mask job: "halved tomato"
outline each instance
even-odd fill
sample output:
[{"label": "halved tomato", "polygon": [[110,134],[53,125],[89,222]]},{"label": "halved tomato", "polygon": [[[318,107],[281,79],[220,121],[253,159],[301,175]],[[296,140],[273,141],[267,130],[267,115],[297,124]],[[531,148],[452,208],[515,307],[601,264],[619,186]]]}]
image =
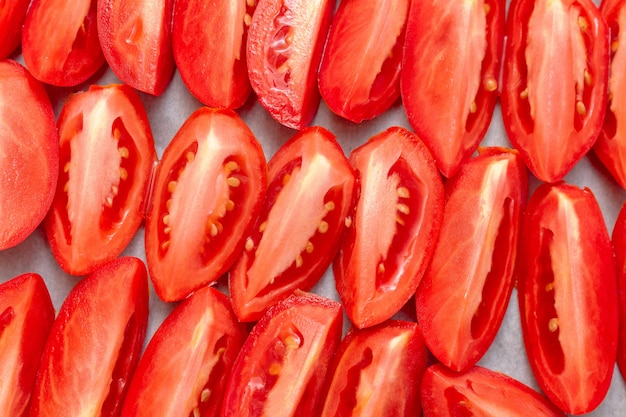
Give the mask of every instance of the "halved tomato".
[{"label": "halved tomato", "polygon": [[624,203],[621,208],[615,223],[612,234],[612,243],[614,249],[618,282],[619,326],[619,334],[617,356],[617,363],[623,378],[626,378],[626,203]]},{"label": "halved tomato", "polygon": [[126,247],[143,221],[145,202],[152,171],[157,159],[152,133],[144,107],[136,92],[126,85],[112,85],[104,87],[93,85],[87,91],[71,95],[65,103],[59,116],[58,127],[60,138],[60,171],[55,199],[44,223],[47,236],[53,254],[62,268],[71,275],[85,275],[117,257]]},{"label": "halved tomato", "polygon": [[3,219],[0,223],[0,250],[16,246],[34,231],[44,218],[53,200],[58,177],[59,153],[58,137],[53,109],[45,89],[22,65],[10,60],[0,61],[0,112],[2,119],[0,126],[0,191],[0,211]]},{"label": "halved tomato", "polygon": [[31,0],[9,0],[0,9],[0,27],[3,29],[0,32],[0,60],[7,57],[17,49],[21,42],[23,25],[27,12]]},{"label": "halved tomato", "polygon": [[441,176],[429,151],[416,135],[403,128],[393,127],[378,134],[352,152],[349,160],[356,171],[357,180],[353,206],[349,216],[351,220],[334,263],[336,287],[348,316],[357,327],[362,328],[383,322],[401,309],[415,293],[434,251],[442,220],[444,191]]},{"label": "halved tomato", "polygon": [[333,134],[321,127],[310,127],[296,134],[279,149],[269,162],[269,185],[262,211],[252,231],[246,238],[244,250],[230,271],[229,286],[234,310],[240,321],[257,321],[270,306],[287,297],[297,289],[308,291],[319,280],[330,264],[337,251],[351,203],[355,179],[354,172]]},{"label": "halved tomato", "polygon": [[159,297],[165,301],[180,300],[196,289],[214,282],[228,270],[239,254],[260,212],[267,185],[266,161],[260,144],[244,121],[232,110],[203,107],[194,112],[181,127],[164,152],[157,171],[151,204],[148,210],[145,235],[145,247],[148,266],[153,284]]}]

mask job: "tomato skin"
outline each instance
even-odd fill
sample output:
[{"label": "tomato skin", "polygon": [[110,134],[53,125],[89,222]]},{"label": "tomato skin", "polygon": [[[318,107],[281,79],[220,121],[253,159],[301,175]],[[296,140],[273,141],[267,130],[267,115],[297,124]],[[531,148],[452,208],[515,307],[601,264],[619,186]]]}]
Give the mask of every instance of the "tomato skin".
[{"label": "tomato skin", "polygon": [[350,214],[351,224],[347,229],[334,264],[336,287],[349,318],[359,329],[383,322],[399,311],[415,293],[434,251],[442,220],[444,191],[441,176],[429,151],[416,135],[401,127],[392,127],[369,139],[365,144],[352,151],[350,161],[356,172],[355,196]]},{"label": "tomato skin", "polygon": [[617,276],[618,290],[619,328],[619,334],[617,356],[617,363],[623,377],[626,378],[626,204],[623,204],[620,210],[613,229],[612,236],[612,241],[615,257]]},{"label": "tomato skin", "polygon": [[508,38],[503,69],[503,85],[501,100],[504,125],[511,143],[520,153],[531,172],[541,181],[553,183],[562,179],[570,170],[591,148],[598,138],[604,118],[607,98],[609,59],[609,30],[596,5],[590,0],[562,0],[551,2],[536,2],[532,0],[513,0],[509,7],[507,34]]},{"label": "tomato skin", "polygon": [[483,0],[459,4],[442,0],[426,2],[413,1],[409,13],[402,64],[401,85],[401,95],[410,124],[431,151],[442,174],[449,178],[456,173],[464,161],[472,155],[485,135],[490,123],[498,96],[498,84],[503,43],[505,14],[505,0]]},{"label": "tomato skin", "polygon": [[421,415],[420,388],[421,379],[426,369],[427,353],[419,326],[415,323],[392,320],[366,329],[353,329],[349,331],[339,347],[329,374],[329,386],[320,417],[361,416],[387,416],[412,417]]},{"label": "tomato skin", "polygon": [[203,107],[193,113],[181,127],[166,149],[157,171],[153,195],[146,222],[145,245],[148,266],[155,289],[160,298],[165,301],[180,300],[197,288],[213,283],[229,269],[243,248],[245,240],[260,212],[267,185],[266,161],[261,146],[245,122],[232,110]]},{"label": "tomato skin", "polygon": [[248,32],[247,53],[247,62],[249,79],[261,105],[280,123],[290,128],[300,130],[309,125],[317,110],[320,100],[320,95],[317,83],[317,73],[335,5],[333,0],[259,0]]},{"label": "tomato skin", "polygon": [[0,382],[0,406],[1,414],[7,416],[23,417],[28,415],[31,396],[41,355],[49,332],[55,317],[55,311],[47,288],[41,276],[35,273],[27,273],[0,284]]},{"label": "tomato skin", "polygon": [[229,287],[234,311],[240,321],[257,321],[271,305],[288,296],[296,289],[308,291],[317,283],[329,266],[338,249],[346,218],[350,209],[355,179],[354,172],[333,134],[322,127],[309,127],[297,133],[278,150],[268,163],[268,188],[263,207],[254,227],[246,238],[245,248],[231,269],[229,276]]},{"label": "tomato skin", "polygon": [[97,22],[99,38],[105,58],[113,72],[119,77],[122,82],[140,91],[158,96],[164,92],[174,74],[175,66],[171,41],[171,21],[173,10],[174,0],[97,0]]},{"label": "tomato skin", "polygon": [[552,402],[567,413],[574,414],[586,413],[597,407],[607,393],[615,365],[618,339],[618,307],[616,274],[612,248],[601,211],[591,191],[560,182],[552,185],[543,183],[531,196],[523,218],[521,248],[518,259],[519,276],[518,293],[523,336],[531,367],[541,388]]},{"label": "tomato skin", "polygon": [[248,5],[246,0],[240,0],[227,2],[216,0],[207,1],[193,0],[175,0],[172,33],[172,43],[174,58],[182,79],[190,92],[204,104],[211,107],[239,108],[245,103],[251,91],[246,62],[246,49],[248,26],[255,7]]},{"label": "tomato skin", "polygon": [[26,15],[30,0],[11,0],[0,9],[0,27],[3,28],[0,34],[0,60],[2,60],[10,55],[17,49],[21,42],[22,32],[22,28]]},{"label": "tomato skin", "polygon": [[70,292],[62,305],[54,322],[44,349],[33,395],[30,416],[119,416],[123,399],[127,389],[127,384],[140,356],[146,332],[148,315],[148,288],[147,273],[142,261],[132,257],[121,257],[107,264],[78,282]]},{"label": "tomato skin", "polygon": [[364,2],[353,0],[345,0],[340,2],[336,13],[332,21],[318,76],[320,94],[333,112],[355,123],[374,118],[387,110],[400,97],[400,71],[405,30],[410,0],[383,0]]},{"label": "tomato skin", "polygon": [[183,416],[193,415],[197,411],[199,416],[217,416],[220,410],[223,393],[233,364],[247,336],[247,331],[244,325],[237,322],[227,297],[212,287],[203,287],[181,302],[166,318],[150,340],[133,376],[122,410],[122,416]]},{"label": "tomato skin", "polygon": [[313,416],[318,408],[325,378],[333,356],[341,340],[342,324],[341,304],[317,295],[296,291],[293,295],[270,308],[253,328],[233,366],[223,402],[221,417],[259,417],[263,415],[278,417]]},{"label": "tomato skin", "polygon": [[467,371],[460,373],[453,371],[441,364],[430,365],[426,371],[422,380],[421,395],[424,417],[467,416],[484,417],[515,416],[528,416],[565,417],[565,414],[544,397],[524,384],[504,374],[477,366],[471,367]]},{"label": "tomato skin", "polygon": [[60,168],[56,194],[51,209],[44,222],[46,233],[52,252],[60,265],[67,273],[74,275],[85,275],[116,258],[130,242],[143,220],[147,190],[154,165],[157,160],[153,137],[146,112],[138,95],[133,89],[125,85],[111,85],[104,87],[93,85],[89,90],[71,95],[64,105],[59,116],[58,125],[60,140]]},{"label": "tomato skin", "polygon": [[10,60],[0,61],[0,112],[3,122],[0,126],[0,147],[3,151],[0,157],[0,210],[4,219],[0,224],[0,250],[16,246],[29,236],[44,218],[52,202],[58,177],[59,152],[58,139],[53,109],[45,89],[22,65]]},{"label": "tomato skin", "polygon": [[433,354],[443,364],[456,371],[468,370],[483,356],[495,337],[505,314],[513,288],[513,278],[522,212],[527,199],[528,183],[526,167],[516,151],[500,148],[481,148],[478,156],[467,161],[455,175],[446,184],[446,203],[443,215],[443,224],[431,263],[416,293],[416,305],[417,319],[422,327],[426,343]]},{"label": "tomato skin", "polygon": [[105,62],[99,41],[96,20],[96,0],[33,0],[25,19],[22,36],[22,51],[25,64],[34,77],[41,81],[52,85],[66,87],[75,86],[89,79]]}]

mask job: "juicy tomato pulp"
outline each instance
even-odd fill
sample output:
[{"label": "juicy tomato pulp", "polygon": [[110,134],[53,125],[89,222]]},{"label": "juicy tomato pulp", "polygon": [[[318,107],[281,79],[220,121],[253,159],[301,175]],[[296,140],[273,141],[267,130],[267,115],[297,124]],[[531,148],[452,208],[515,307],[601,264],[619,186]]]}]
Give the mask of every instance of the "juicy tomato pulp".
[{"label": "juicy tomato pulp", "polygon": [[241,321],[257,321],[267,308],[290,295],[295,289],[308,290],[319,280],[328,267],[338,248],[351,201],[355,179],[353,171],[335,138],[329,131],[320,127],[311,127],[297,133],[279,149],[269,162],[269,185],[262,211],[253,229],[246,239],[244,250],[230,271],[229,284],[234,311]]}]

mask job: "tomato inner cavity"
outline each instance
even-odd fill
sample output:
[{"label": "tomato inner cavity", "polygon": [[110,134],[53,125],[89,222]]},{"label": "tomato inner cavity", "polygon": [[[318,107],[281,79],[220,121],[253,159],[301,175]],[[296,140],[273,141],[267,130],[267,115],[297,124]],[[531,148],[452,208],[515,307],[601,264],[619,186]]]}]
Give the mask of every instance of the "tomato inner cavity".
[{"label": "tomato inner cavity", "polygon": [[291,10],[284,5],[282,5],[280,12],[273,21],[274,34],[266,54],[266,66],[270,75],[275,88],[285,89],[289,86],[291,68],[289,66],[288,60],[291,54],[293,38],[293,28],[290,24],[292,20],[291,14]]},{"label": "tomato inner cavity", "polygon": [[471,410],[472,406],[467,397],[460,392],[454,387],[445,388],[444,395],[446,399],[450,415],[457,417],[472,417],[475,415]]},{"label": "tomato inner cavity", "polygon": [[336,412],[336,417],[345,417],[352,416],[358,403],[357,398],[357,394],[360,383],[361,376],[363,371],[373,363],[373,353],[370,347],[364,349],[361,359],[347,371],[345,383],[345,388],[341,391]]},{"label": "tomato inner cavity", "polygon": [[13,307],[9,306],[1,313],[0,314],[0,339],[4,331],[11,323],[15,317],[15,313]]},{"label": "tomato inner cavity", "polygon": [[[225,351],[229,348],[229,341],[227,335],[223,335],[217,341],[213,350],[213,354],[218,358],[211,370],[206,383],[199,394],[198,405],[195,409],[191,411],[189,417],[195,417],[198,415],[215,415],[221,403],[222,392],[226,384],[226,379],[229,369],[228,369],[223,356]],[[207,410],[213,410],[210,414]]]}]

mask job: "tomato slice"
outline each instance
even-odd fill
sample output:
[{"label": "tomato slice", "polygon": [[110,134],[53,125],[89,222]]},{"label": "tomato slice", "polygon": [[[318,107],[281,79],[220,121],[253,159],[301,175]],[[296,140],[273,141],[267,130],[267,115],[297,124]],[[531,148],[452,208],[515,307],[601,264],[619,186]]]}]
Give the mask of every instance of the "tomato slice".
[{"label": "tomato slice", "polygon": [[618,293],[619,325],[619,334],[617,354],[617,363],[623,377],[626,379],[626,204],[625,202],[620,210],[613,229],[612,236],[612,242],[614,250],[618,283]]},{"label": "tomato slice", "polygon": [[354,202],[350,216],[352,220],[342,240],[341,247],[334,263],[336,287],[348,316],[357,327],[362,328],[383,322],[399,311],[414,294],[433,254],[442,220],[444,191],[441,176],[429,151],[416,135],[401,127],[393,127],[376,135],[352,152],[349,160],[356,171],[357,180]]},{"label": "tomato slice", "polygon": [[41,276],[34,273],[27,273],[14,278],[0,285],[0,364],[0,382],[0,409],[5,416],[24,417],[28,415],[31,395],[35,382],[37,370],[47,337],[55,317],[55,311],[47,288]]},{"label": "tomato slice", "polygon": [[524,416],[565,417],[565,414],[544,397],[526,385],[504,374],[481,367],[475,366],[461,373],[449,369],[441,364],[434,364],[427,369],[422,380],[421,392],[422,404],[425,417],[466,416],[483,417]]},{"label": "tomato slice", "polygon": [[491,120],[498,95],[501,53],[503,42],[505,14],[505,0],[481,0],[461,3],[444,0],[425,2],[413,1],[407,22],[405,46],[402,64],[401,87],[402,98],[410,124],[431,151],[441,172],[447,177],[452,177],[476,149],[485,135]]},{"label": "tomato slice", "polygon": [[507,32],[507,44],[503,69],[503,88],[501,99],[504,124],[511,143],[519,150],[524,161],[535,176],[544,182],[555,182],[563,178],[570,170],[591,148],[599,135],[603,122],[607,98],[607,87],[609,56],[609,32],[606,24],[595,4],[590,0],[565,0],[536,2],[532,0],[515,0],[510,3]]},{"label": "tomato slice", "polygon": [[364,120],[372,119],[386,111],[400,97],[400,71],[406,24],[410,0],[380,0],[365,2],[354,0],[341,1],[332,22],[319,72],[319,86],[321,95],[331,110],[337,114],[353,122],[359,123]]},{"label": "tomato slice", "polygon": [[148,318],[148,288],[147,273],[142,260],[130,257],[121,257],[107,264],[78,282],[67,296],[54,322],[43,353],[34,390],[30,416],[118,416],[128,383],[141,354]]},{"label": "tomato slice", "polygon": [[22,65],[10,60],[0,61],[0,112],[2,119],[0,126],[0,171],[0,212],[4,218],[0,225],[0,250],[16,246],[32,233],[44,218],[52,202],[58,177],[59,151],[58,138],[53,109],[45,89]]},{"label": "tomato slice", "polygon": [[523,218],[522,243],[518,265],[520,282],[518,286],[519,303],[523,335],[530,364],[539,384],[548,397],[560,408],[570,414],[586,413],[596,408],[606,395],[614,369],[618,336],[618,307],[616,274],[611,244],[601,211],[591,191],[563,183],[541,185],[532,195]]},{"label": "tomato slice", "polygon": [[60,266],[67,272],[74,275],[85,275],[117,257],[128,245],[142,222],[148,185],[156,159],[156,151],[146,112],[138,95],[133,89],[125,85],[112,85],[105,87],[93,85],[86,91],[70,96],[61,111],[58,122],[58,129],[60,137],[60,171],[55,198],[44,224],[50,247]]},{"label": "tomato slice", "polygon": [[329,386],[320,417],[361,416],[387,416],[412,417],[421,415],[420,386],[422,377],[426,369],[427,353],[419,326],[415,323],[393,320],[367,329],[353,329],[348,333],[338,349],[328,379]]},{"label": "tomato slice", "polygon": [[341,339],[342,325],[341,304],[320,296],[297,291],[296,293],[272,307],[253,328],[233,366],[223,402],[221,417],[256,417],[267,416],[280,417],[313,416],[319,405],[320,396],[328,368]]},{"label": "tomato slice", "polygon": [[317,86],[317,73],[335,4],[332,0],[259,0],[249,29],[247,47],[247,62],[250,82],[261,104],[275,120],[288,127],[295,129],[302,129],[310,124],[317,110],[320,100],[319,90]]},{"label": "tomato slice", "polygon": [[97,26],[99,38],[105,58],[113,72],[119,77],[121,81],[138,90],[157,96],[161,95],[168,85],[174,73],[175,67],[171,41],[171,23],[174,0],[97,0]]},{"label": "tomato slice", "polygon": [[268,164],[269,178],[268,190],[261,213],[256,224],[246,239],[244,250],[230,271],[229,286],[234,310],[240,321],[257,321],[267,308],[290,295],[296,289],[307,291],[318,281],[329,266],[337,251],[351,203],[355,179],[353,170],[333,134],[321,127],[309,127],[296,134],[279,149]]},{"label": "tomato slice", "polygon": [[0,8],[0,26],[2,30],[0,33],[0,60],[6,58],[10,55],[17,49],[21,42],[22,34],[22,28],[27,12],[30,0],[12,0],[10,6],[6,5]]},{"label": "tomato slice", "polygon": [[249,128],[237,114],[231,110],[202,107],[192,114],[183,125],[165,150],[157,172],[151,205],[147,216],[145,238],[146,257],[153,284],[159,297],[166,301],[180,300],[196,289],[214,282],[229,269],[243,248],[245,240],[260,212],[267,184],[266,161],[261,146]]},{"label": "tomato slice", "polygon": [[528,191],[528,183],[526,167],[517,152],[502,148],[482,148],[478,156],[467,161],[456,175],[446,183],[446,203],[443,214],[443,224],[431,263],[416,293],[416,305],[417,319],[422,328],[426,343],[433,355],[446,366],[457,371],[465,370],[476,364],[488,349],[496,335],[505,314],[513,288],[513,275],[517,252],[522,211],[525,205]]},{"label": "tomato slice", "polygon": [[247,331],[244,325],[237,322],[226,296],[212,287],[203,287],[181,302],[162,323],[151,339],[139,363],[131,381],[121,414],[126,417],[137,416],[219,416],[223,395],[230,371],[247,335]]},{"label": "tomato slice", "polygon": [[34,77],[43,82],[58,86],[75,86],[87,80],[106,62],[100,46],[96,21],[96,0],[33,0],[24,22],[22,41],[22,51],[25,64]]},{"label": "tomato slice", "polygon": [[192,0],[175,0],[172,32],[173,54],[180,76],[190,92],[204,104],[213,107],[239,108],[245,103],[251,92],[246,60],[247,33],[254,11],[255,1],[246,0],[228,1],[212,0],[208,1]]}]

